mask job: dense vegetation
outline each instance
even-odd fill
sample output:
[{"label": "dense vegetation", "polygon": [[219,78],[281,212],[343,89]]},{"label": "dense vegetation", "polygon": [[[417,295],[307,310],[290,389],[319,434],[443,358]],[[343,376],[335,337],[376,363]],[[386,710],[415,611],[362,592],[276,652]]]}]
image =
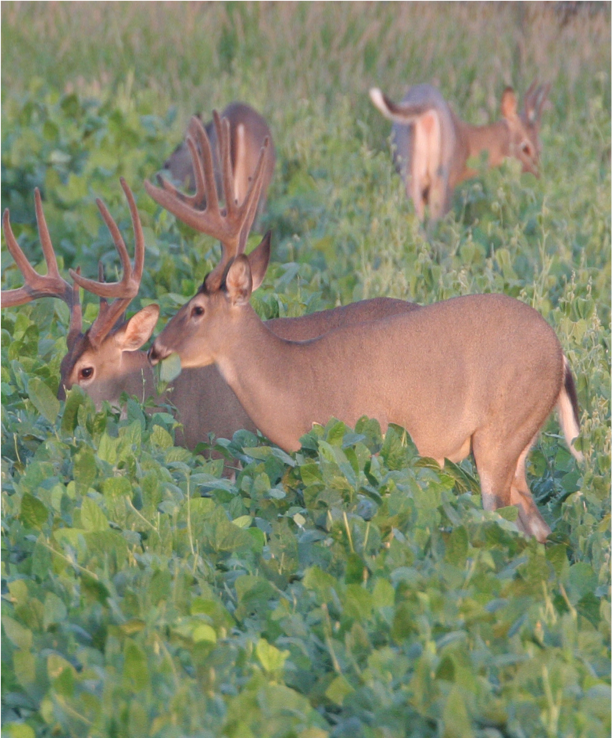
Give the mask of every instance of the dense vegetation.
[{"label": "dense vegetation", "polygon": [[[443,468],[417,455],[407,434],[394,427],[382,438],[376,423],[363,419],[355,430],[333,421],[307,435],[300,453],[288,455],[247,431],[217,443],[238,470],[235,482],[221,476],[222,463],[174,446],[174,420],[166,407],[149,413],[130,398],[123,417],[108,406],[98,411],[77,387],[63,404],[55,399],[68,322],[66,305],[47,299],[2,314],[2,719],[6,736],[209,736],[284,738],[439,736],[446,738],[602,737],[610,734],[610,372],[610,18],[608,5],[449,4],[4,3],[2,9],[2,207],[8,207],[20,242],[35,264],[42,264],[31,193],[38,185],[62,269],[78,265],[91,277],[101,257],[110,276],[118,259],[93,201],[102,196],[131,244],[128,211],[117,180],[123,175],[134,190],[147,235],[146,273],[134,307],[158,301],[164,321],[191,295],[218,255],[217,246],[158,209],[142,188],[181,138],[189,115],[243,99],[268,117],[279,158],[263,226],[274,229],[274,262],[254,302],[263,317],[292,315],[383,294],[427,303],[464,293],[500,291],[534,305],[556,330],[577,379],[585,463],[575,464],[552,417],[528,460],[531,489],[554,532],[545,547],[516,533],[513,508],[485,514],[471,462]],[[452,212],[429,235],[419,226],[389,158],[388,125],[367,100],[367,89],[375,83],[397,99],[408,84],[435,80],[463,117],[475,123],[494,119],[506,83],[523,92],[534,77],[552,82],[551,103],[544,115],[542,177],[522,176],[513,161],[458,187]],[[3,289],[21,285],[21,277],[2,246]],[[88,300],[84,320],[96,317],[97,301]]]}]

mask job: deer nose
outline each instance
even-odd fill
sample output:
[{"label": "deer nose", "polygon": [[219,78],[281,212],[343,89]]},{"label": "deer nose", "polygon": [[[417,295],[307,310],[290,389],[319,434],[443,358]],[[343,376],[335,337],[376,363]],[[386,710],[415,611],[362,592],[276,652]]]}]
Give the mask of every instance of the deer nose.
[{"label": "deer nose", "polygon": [[151,364],[155,365],[167,357],[171,353],[166,348],[162,346],[158,346],[156,342],[155,342],[148,352],[148,357]]}]

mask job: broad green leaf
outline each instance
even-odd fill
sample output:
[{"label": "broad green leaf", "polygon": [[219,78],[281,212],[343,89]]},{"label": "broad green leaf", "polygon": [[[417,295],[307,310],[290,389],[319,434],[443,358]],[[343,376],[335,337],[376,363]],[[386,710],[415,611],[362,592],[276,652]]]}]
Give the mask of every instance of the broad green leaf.
[{"label": "broad green leaf", "polygon": [[21,512],[20,516],[25,525],[31,528],[41,528],[43,524],[47,522],[49,513],[47,507],[38,499],[29,493],[25,493],[22,498],[21,503]]},{"label": "broad green leaf", "polygon": [[41,379],[35,377],[30,380],[28,388],[28,394],[30,399],[40,414],[51,423],[55,423],[60,407],[60,403],[51,390]]},{"label": "broad green leaf", "polygon": [[180,356],[176,353],[172,353],[167,358],[160,362],[159,369],[159,373],[160,381],[167,383],[171,382],[179,376],[182,370],[181,365]]},{"label": "broad green leaf", "polygon": [[83,500],[81,507],[81,525],[88,531],[102,531],[108,529],[108,521],[106,517],[94,500],[86,496]]},{"label": "broad green leaf", "polygon": [[261,638],[257,643],[256,648],[256,653],[259,660],[265,670],[269,673],[273,673],[282,669],[286,660],[289,655],[289,651],[285,650],[281,651],[271,644],[265,639]]},{"label": "broad green leaf", "polygon": [[346,697],[354,691],[354,689],[343,675],[338,675],[331,683],[325,692],[325,696],[330,700],[337,705],[342,705]]},{"label": "broad green leaf", "polygon": [[16,648],[27,650],[32,646],[32,632],[12,618],[7,615],[2,615],[2,623],[6,635]]},{"label": "broad green leaf", "polygon": [[150,675],[146,655],[142,648],[131,639],[126,639],[124,650],[123,681],[125,687],[135,693],[148,687],[150,682]]},{"label": "broad green leaf", "polygon": [[217,637],[214,629],[210,625],[204,624],[199,624],[193,629],[192,636],[192,640],[197,643],[198,642],[205,642],[216,643]]},{"label": "broad green leaf", "polygon": [[67,614],[67,609],[62,600],[58,596],[51,592],[48,592],[45,598],[44,605],[44,617],[43,624],[45,629],[48,629],[50,625],[54,625],[65,621]]}]

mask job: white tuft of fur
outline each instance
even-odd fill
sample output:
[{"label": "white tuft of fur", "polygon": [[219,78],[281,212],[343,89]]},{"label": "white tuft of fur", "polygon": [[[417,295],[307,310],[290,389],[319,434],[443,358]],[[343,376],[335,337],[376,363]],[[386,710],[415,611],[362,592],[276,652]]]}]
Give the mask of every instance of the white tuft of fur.
[{"label": "white tuft of fur", "polygon": [[370,98],[374,105],[387,117],[392,118],[391,114],[385,102],[383,94],[379,88],[371,88],[369,91]]},{"label": "white tuft of fur", "polygon": [[569,369],[569,363],[564,355],[564,383],[557,402],[560,424],[570,451],[578,461],[583,461],[584,457],[582,453],[573,447],[573,441],[579,436],[580,430],[575,416],[570,398],[565,389],[565,374]]}]

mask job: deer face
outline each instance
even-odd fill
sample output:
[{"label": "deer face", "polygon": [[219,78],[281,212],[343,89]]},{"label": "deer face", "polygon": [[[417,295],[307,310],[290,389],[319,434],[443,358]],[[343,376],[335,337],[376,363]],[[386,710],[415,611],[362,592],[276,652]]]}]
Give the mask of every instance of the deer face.
[{"label": "deer face", "polygon": [[60,370],[61,378],[58,394],[59,399],[65,399],[65,392],[76,384],[82,387],[92,398],[98,408],[104,400],[114,403],[118,401],[122,393],[139,394],[139,385],[143,380],[137,376],[147,365],[146,353],[138,351],[149,338],[154,329],[159,313],[159,306],[150,305],[110,332],[98,346],[89,340],[89,331],[79,335],[72,341],[68,352],[62,361]]},{"label": "deer face", "polygon": [[174,352],[180,356],[182,368],[192,368],[204,366],[214,363],[223,346],[231,344],[233,329],[238,329],[244,308],[248,305],[251,294],[263,281],[270,257],[270,232],[248,256],[241,254],[231,261],[219,288],[209,288],[206,279],[197,294],[179,310],[156,339],[149,353],[151,363],[156,364]]},{"label": "deer face", "polygon": [[539,161],[541,150],[539,132],[542,109],[550,88],[549,85],[535,88],[535,83],[530,87],[525,96],[523,112],[518,113],[518,102],[514,91],[509,87],[505,90],[502,97],[501,112],[508,126],[510,136],[508,153],[522,163],[522,171],[539,176]]}]

